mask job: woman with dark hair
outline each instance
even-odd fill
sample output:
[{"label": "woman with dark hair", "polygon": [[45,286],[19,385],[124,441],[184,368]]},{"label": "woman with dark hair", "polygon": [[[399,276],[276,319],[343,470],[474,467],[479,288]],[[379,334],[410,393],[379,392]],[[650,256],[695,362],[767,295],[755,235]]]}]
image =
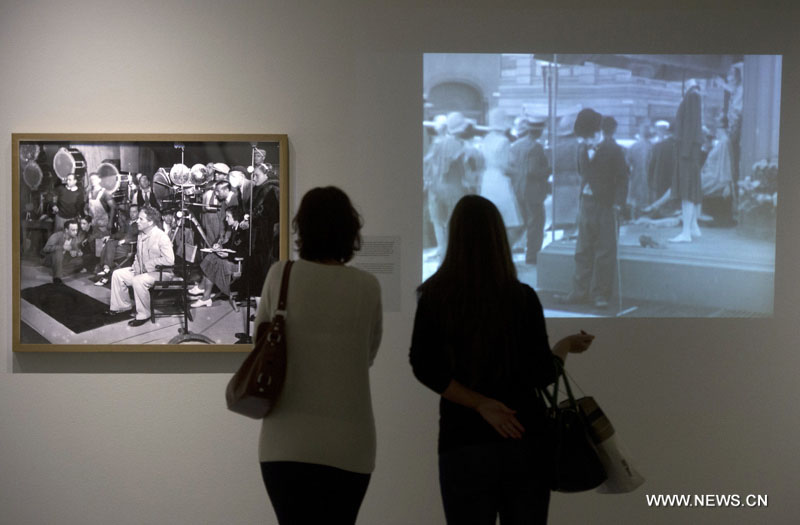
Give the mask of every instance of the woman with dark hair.
[{"label": "woman with dark hair", "polygon": [[489,200],[470,194],[459,201],[450,218],[448,248],[439,270],[420,286],[410,354],[410,360],[415,376],[424,384],[441,395],[440,408],[439,459],[440,485],[447,524],[494,524],[499,513],[501,524],[546,523],[549,495],[546,462],[548,452],[543,433],[544,407],[535,389],[552,383],[556,376],[555,357],[564,360],[568,354],[586,351],[594,337],[583,332],[563,338],[550,350],[542,307],[533,289],[518,281],[501,215]]},{"label": "woman with dark hair", "polygon": [[237,258],[244,258],[248,251],[248,231],[239,227],[244,217],[244,213],[239,206],[225,209],[225,228],[220,239],[211,248],[212,253],[202,259],[200,266],[203,276],[201,283],[190,289],[189,293],[193,295],[202,294],[202,297],[189,304],[194,308],[212,306],[211,294],[215,285],[223,295],[231,296],[231,287],[237,270],[241,270]]},{"label": "woman with dark hair", "polygon": [[[259,455],[264,483],[280,524],[328,523],[354,524],[375,463],[375,431],[368,372],[378,348],[382,332],[382,314],[379,283],[371,274],[345,265],[361,245],[361,219],[342,190],[333,187],[311,189],[303,198],[293,222],[300,258],[291,269],[286,307],[287,367],[286,381],[279,400],[272,413],[263,420],[259,446]],[[265,281],[255,323],[256,327],[272,317],[277,306],[285,260],[271,266]]]}]

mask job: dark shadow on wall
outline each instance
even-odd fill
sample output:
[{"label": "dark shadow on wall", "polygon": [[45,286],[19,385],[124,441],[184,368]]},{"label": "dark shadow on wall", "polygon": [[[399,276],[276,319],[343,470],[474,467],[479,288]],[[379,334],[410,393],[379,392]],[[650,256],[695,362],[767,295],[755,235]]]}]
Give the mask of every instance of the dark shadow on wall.
[{"label": "dark shadow on wall", "polygon": [[162,353],[153,352],[133,353],[26,352],[16,352],[13,356],[12,373],[20,374],[33,373],[150,373],[154,374],[213,373],[232,374],[236,371],[247,354],[243,352],[202,353],[198,352]]}]

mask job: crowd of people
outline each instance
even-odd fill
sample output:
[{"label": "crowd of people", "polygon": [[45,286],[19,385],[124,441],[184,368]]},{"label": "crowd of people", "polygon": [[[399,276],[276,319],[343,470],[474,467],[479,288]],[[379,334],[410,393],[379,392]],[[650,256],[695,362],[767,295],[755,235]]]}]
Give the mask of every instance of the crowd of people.
[{"label": "crowd of people", "polygon": [[453,112],[446,116],[437,117],[431,130],[434,136],[423,161],[423,177],[427,200],[428,214],[433,227],[437,248],[436,258],[442,260],[447,248],[447,223],[454,207],[461,197],[470,194],[480,194],[495,203],[503,217],[512,245],[526,238],[526,262],[533,264],[542,245],[545,218],[544,203],[548,190],[547,179],[551,171],[543,146],[538,141],[544,128],[545,119],[526,115],[516,120],[513,130],[507,125],[505,112],[499,108],[490,111],[488,132],[479,142],[475,142],[476,129],[460,112]]},{"label": "crowd of people", "polygon": [[[512,119],[501,107],[488,111],[485,126],[480,126],[457,111],[441,115],[426,123],[429,140],[423,159],[423,177],[426,200],[425,216],[431,223],[437,251],[428,257],[442,261],[448,245],[447,223],[457,200],[468,194],[481,195],[494,203],[501,213],[513,253],[525,252],[524,263],[534,266],[542,246],[546,226],[545,201],[554,184],[576,189],[567,199],[574,209],[567,211],[577,227],[576,266],[572,293],[559,299],[567,303],[594,302],[596,307],[605,308],[612,293],[619,228],[623,222],[682,227],[669,243],[690,243],[702,237],[700,225],[735,226],[742,95],[741,63],[733,65],[727,78],[704,81],[688,79],[674,118],[640,121],[633,140],[622,147],[615,136],[618,124],[613,115],[601,115],[588,107],[573,115],[560,116],[554,152],[542,139],[546,119],[524,112]],[[713,124],[704,125],[703,90],[711,86],[723,89],[724,103]],[[566,228],[570,221],[560,218],[559,225]],[[557,174],[550,165],[554,156]]]},{"label": "crowd of people", "polygon": [[[52,224],[52,231],[40,251],[41,263],[51,271],[53,284],[62,284],[66,276],[85,274],[97,286],[111,286],[108,315],[134,310],[136,316],[128,323],[138,327],[151,317],[149,291],[156,280],[180,272],[175,257],[184,258],[200,276],[196,283],[189,282],[192,307],[212,306],[212,297],[220,294],[230,297],[237,291],[251,290],[254,294],[260,290],[269,267],[279,256],[279,183],[276,169],[264,161],[264,150],[256,150],[256,163],[249,167],[221,163],[197,164],[190,168],[182,164],[175,164],[168,174],[163,168],[152,175],[140,174],[132,176],[125,189],[113,192],[104,187],[98,172],[89,173],[85,182],[73,172],[55,182],[51,189],[43,193],[40,208],[26,207],[27,219],[38,217],[38,223]],[[133,304],[130,299],[129,288],[133,290]],[[194,274],[187,271],[186,280]]]}]

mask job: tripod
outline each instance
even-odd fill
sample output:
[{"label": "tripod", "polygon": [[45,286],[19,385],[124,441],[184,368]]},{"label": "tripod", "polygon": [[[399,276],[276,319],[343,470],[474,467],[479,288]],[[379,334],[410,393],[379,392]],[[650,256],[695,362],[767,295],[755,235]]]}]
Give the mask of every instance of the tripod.
[{"label": "tripod", "polygon": [[[250,284],[253,269],[250,266],[252,259],[253,235],[254,222],[253,217],[253,202],[255,194],[255,187],[251,185],[250,192],[248,218],[249,222],[248,233],[248,254],[243,268],[243,278],[245,278],[246,311],[244,319],[244,332],[236,333],[237,340],[235,344],[252,344],[253,340],[250,333],[251,311],[251,304],[252,300],[250,295],[251,291]],[[257,147],[257,143],[251,143],[251,165],[255,171],[255,155]],[[246,275],[244,271],[245,267],[248,270]]]},{"label": "tripod", "polygon": [[[182,327],[178,329],[178,335],[172,338],[168,344],[179,344],[187,342],[199,342],[209,344],[214,344],[214,341],[202,334],[197,334],[190,331],[188,327],[189,309],[188,301],[185,299],[188,295],[187,280],[187,245],[186,232],[184,228],[186,216],[190,217],[192,223],[196,225],[185,204],[185,191],[181,191],[181,200],[180,211],[177,215],[179,219],[176,225],[176,235],[179,230],[182,236],[181,240],[183,247],[183,255],[181,259],[182,280],[183,308],[183,323]],[[181,149],[181,162],[183,163],[184,146],[182,144],[175,147]],[[201,230],[201,234],[204,240],[206,239]]]}]

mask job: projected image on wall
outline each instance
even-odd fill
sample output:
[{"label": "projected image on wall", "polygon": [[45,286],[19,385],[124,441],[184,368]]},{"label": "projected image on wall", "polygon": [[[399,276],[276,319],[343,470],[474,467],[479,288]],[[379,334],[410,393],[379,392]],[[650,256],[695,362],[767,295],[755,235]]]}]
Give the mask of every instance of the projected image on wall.
[{"label": "projected image on wall", "polygon": [[549,317],[765,317],[773,314],[776,218],[778,202],[778,157],[782,57],[778,55],[676,55],[472,54],[424,54],[423,69],[423,281],[436,271],[447,249],[447,222],[456,202],[465,194],[479,194],[494,202],[503,217],[519,279],[536,288]]}]

